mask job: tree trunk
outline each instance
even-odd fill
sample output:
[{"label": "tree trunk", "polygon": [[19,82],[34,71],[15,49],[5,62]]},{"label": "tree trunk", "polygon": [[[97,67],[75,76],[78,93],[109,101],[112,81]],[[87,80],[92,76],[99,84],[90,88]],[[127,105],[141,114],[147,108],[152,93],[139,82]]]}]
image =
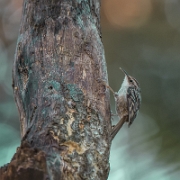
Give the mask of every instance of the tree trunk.
[{"label": "tree trunk", "polygon": [[110,133],[111,129],[109,95],[109,93],[103,85],[99,83],[99,79],[107,80],[107,76],[106,65],[103,46],[101,41],[100,22],[100,4],[99,0],[24,0],[22,17],[20,29],[17,45],[13,70],[13,85],[14,93],[20,116],[21,134],[22,138],[21,145],[17,150],[10,164],[1,168],[0,175],[0,179],[7,180],[30,180],[34,179],[69,180],[78,180],[82,179],[95,180],[107,180],[109,169]]}]

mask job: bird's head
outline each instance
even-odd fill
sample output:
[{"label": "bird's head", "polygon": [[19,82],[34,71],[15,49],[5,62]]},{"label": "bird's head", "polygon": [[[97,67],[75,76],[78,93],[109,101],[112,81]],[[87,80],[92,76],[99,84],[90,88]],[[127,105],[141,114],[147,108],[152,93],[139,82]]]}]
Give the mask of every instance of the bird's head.
[{"label": "bird's head", "polygon": [[123,80],[122,87],[132,87],[138,90],[140,90],[139,84],[137,80],[133,77],[129,75],[128,74],[125,70],[120,67],[120,69],[125,75],[124,82]]}]

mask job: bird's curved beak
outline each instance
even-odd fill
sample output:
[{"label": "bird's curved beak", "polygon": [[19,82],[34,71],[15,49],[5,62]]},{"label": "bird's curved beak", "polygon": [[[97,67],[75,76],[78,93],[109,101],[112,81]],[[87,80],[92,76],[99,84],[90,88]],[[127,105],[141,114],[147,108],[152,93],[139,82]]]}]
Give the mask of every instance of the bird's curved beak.
[{"label": "bird's curved beak", "polygon": [[128,76],[128,74],[125,70],[120,67],[119,69],[127,76]]}]

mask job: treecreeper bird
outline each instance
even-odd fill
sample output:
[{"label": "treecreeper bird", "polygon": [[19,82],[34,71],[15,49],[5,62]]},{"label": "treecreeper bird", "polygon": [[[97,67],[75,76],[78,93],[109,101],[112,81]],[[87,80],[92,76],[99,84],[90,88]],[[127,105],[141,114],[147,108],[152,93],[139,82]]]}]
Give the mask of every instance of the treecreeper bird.
[{"label": "treecreeper bird", "polygon": [[121,128],[125,122],[127,122],[129,127],[133,122],[136,117],[140,107],[141,101],[141,93],[139,84],[137,80],[133,77],[127,74],[127,72],[121,68],[120,68],[123,72],[125,75],[125,77],[121,86],[118,92],[114,92],[114,90],[103,81],[103,84],[112,91],[113,94],[115,99],[116,110],[117,114],[120,118],[119,122],[114,126],[112,127],[111,136],[111,140],[112,140]]}]

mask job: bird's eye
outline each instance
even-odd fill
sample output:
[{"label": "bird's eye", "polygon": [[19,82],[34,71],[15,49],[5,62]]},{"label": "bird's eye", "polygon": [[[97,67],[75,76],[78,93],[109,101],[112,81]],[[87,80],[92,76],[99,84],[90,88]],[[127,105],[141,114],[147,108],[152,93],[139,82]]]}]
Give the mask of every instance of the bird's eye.
[{"label": "bird's eye", "polygon": [[130,78],[130,82],[134,82],[131,80]]}]

